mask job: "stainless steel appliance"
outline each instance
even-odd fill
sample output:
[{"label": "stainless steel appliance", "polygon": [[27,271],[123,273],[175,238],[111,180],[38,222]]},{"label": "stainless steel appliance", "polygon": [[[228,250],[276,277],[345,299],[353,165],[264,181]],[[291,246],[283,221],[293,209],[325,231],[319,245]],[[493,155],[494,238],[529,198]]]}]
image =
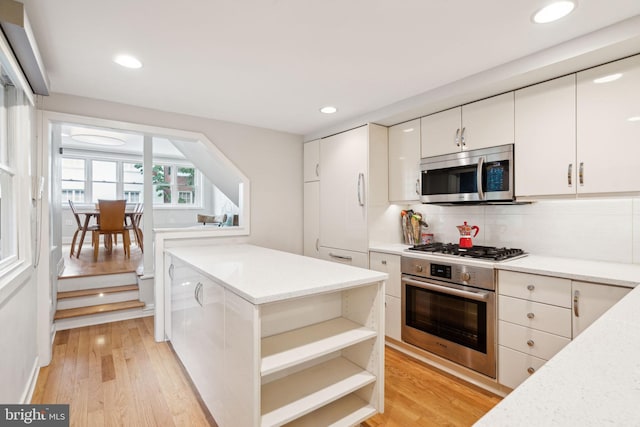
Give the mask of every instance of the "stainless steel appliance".
[{"label": "stainless steel appliance", "polygon": [[514,185],[513,144],[483,149],[473,150],[421,159],[421,202],[426,203],[512,202],[515,200]]},{"label": "stainless steel appliance", "polygon": [[461,248],[456,244],[436,243],[413,246],[406,251],[413,254],[401,257],[402,284],[402,317],[401,336],[402,340],[490,377],[496,379],[496,274],[492,263],[527,256],[521,249],[478,246],[470,248]]}]

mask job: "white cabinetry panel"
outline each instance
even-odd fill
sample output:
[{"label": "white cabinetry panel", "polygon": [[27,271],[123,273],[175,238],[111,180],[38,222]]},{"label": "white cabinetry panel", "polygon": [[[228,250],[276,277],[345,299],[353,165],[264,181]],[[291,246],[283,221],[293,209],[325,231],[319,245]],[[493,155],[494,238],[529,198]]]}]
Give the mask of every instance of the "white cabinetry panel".
[{"label": "white cabinetry panel", "polygon": [[421,158],[420,149],[421,139],[420,141],[421,126],[420,119],[416,119],[411,121],[393,126],[389,128],[389,146],[388,150],[389,154],[389,201],[395,202],[402,201],[418,201],[420,198],[420,180],[421,176],[420,167],[420,162]]},{"label": "white cabinetry panel", "polygon": [[320,188],[320,232],[321,246],[364,252],[368,252],[367,217],[368,165],[368,130],[367,125],[359,128],[323,139],[320,143],[320,159],[322,167],[322,184]]},{"label": "white cabinetry panel", "polygon": [[460,133],[462,127],[461,122],[461,107],[450,109],[421,118],[421,157],[428,157],[445,154],[453,153],[461,150]]},{"label": "white cabinetry panel", "polygon": [[546,360],[508,348],[503,346],[499,346],[499,382],[504,385],[511,388],[515,388],[541,367],[543,366]]},{"label": "white cabinetry panel", "polygon": [[502,295],[499,295],[499,319],[515,323],[527,327],[549,332],[569,338],[571,337],[571,311],[565,308],[514,298]]},{"label": "white cabinetry panel", "polygon": [[627,294],[632,289],[607,285],[576,281],[572,283],[574,299],[573,300],[573,338],[575,338],[610,308]]},{"label": "white cabinetry panel", "polygon": [[320,181],[304,182],[304,221],[303,244],[303,255],[319,258],[319,228],[320,216],[319,208],[320,200],[319,202]]},{"label": "white cabinetry panel", "polygon": [[[577,73],[577,89],[578,193],[640,192],[640,180],[638,176],[638,160],[640,156],[640,113],[638,107],[638,96],[640,85],[640,55],[610,63]],[[580,179],[580,168],[584,176]]]},{"label": "white cabinetry panel", "polygon": [[389,278],[386,283],[386,288],[385,293],[400,299],[401,295],[401,256],[377,252],[371,252],[369,256],[370,266],[369,268],[376,271],[384,272],[389,274]]},{"label": "white cabinetry panel", "polygon": [[393,296],[387,295],[385,297],[385,335],[398,341],[401,341],[401,309],[402,311],[401,303],[401,299]]},{"label": "white cabinetry panel", "polygon": [[303,148],[304,160],[304,182],[316,181],[320,179],[320,161],[319,144],[319,140],[316,140],[305,143]]},{"label": "white cabinetry panel", "polygon": [[569,308],[571,307],[571,281],[567,279],[507,271],[499,271],[499,294],[504,295]]},{"label": "white cabinetry panel", "polygon": [[576,142],[576,78],[574,74],[528,87],[515,92],[515,184],[516,196],[551,195],[568,195],[575,194],[577,185]]},{"label": "white cabinetry panel", "polygon": [[552,357],[572,340],[568,338],[533,329],[500,320],[499,323],[499,328],[500,344],[521,352],[529,354],[547,360]]}]

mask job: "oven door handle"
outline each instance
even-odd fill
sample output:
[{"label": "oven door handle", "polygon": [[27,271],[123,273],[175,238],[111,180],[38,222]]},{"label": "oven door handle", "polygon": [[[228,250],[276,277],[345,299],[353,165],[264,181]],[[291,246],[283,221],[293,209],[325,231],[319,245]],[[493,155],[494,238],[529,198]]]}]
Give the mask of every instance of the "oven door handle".
[{"label": "oven door handle", "polygon": [[479,292],[467,291],[449,287],[445,286],[438,285],[427,282],[417,281],[412,279],[406,278],[402,278],[403,282],[419,287],[435,291],[442,293],[461,297],[477,301],[486,301],[489,296],[489,292]]}]

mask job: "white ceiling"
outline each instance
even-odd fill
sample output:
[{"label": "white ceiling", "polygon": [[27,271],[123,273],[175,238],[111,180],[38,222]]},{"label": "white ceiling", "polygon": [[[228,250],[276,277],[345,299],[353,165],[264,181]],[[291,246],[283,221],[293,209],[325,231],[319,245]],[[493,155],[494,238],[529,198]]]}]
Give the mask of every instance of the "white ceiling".
[{"label": "white ceiling", "polygon": [[[640,14],[640,0],[579,0],[575,12],[554,24],[532,25],[531,15],[550,0],[446,0],[194,0],[172,1],[142,0],[23,0],[51,82],[51,91],[112,101],[173,112],[229,121],[305,135],[340,126],[413,97],[432,92],[473,75],[535,53]],[[111,61],[118,52],[136,55],[145,65],[139,70],[124,69]],[[318,108],[332,104],[340,110],[334,115],[320,114]],[[409,119],[397,114],[386,121]]]}]

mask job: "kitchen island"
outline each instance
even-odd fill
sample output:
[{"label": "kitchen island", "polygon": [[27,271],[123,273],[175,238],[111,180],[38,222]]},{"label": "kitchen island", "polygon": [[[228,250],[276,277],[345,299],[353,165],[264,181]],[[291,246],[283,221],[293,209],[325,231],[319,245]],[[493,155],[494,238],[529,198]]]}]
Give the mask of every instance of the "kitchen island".
[{"label": "kitchen island", "polygon": [[384,409],[384,283],[386,274],[245,244],[172,248],[166,251],[165,333],[216,421],[222,427],[229,426],[316,425],[355,425]]}]

